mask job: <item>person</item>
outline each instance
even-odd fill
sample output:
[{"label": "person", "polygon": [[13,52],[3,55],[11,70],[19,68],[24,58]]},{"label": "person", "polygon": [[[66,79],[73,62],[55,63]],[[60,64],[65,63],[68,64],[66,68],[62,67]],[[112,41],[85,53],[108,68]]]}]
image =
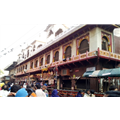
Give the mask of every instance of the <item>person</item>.
[{"label": "person", "polygon": [[115,97],[119,96],[118,88],[114,85],[113,85],[109,87],[109,91],[105,92],[104,96],[102,97],[112,97],[113,95],[113,97],[117,96]]},{"label": "person", "polygon": [[94,90],[91,90],[90,93],[91,93],[90,97],[95,97]]},{"label": "person", "polygon": [[45,91],[46,97],[49,97],[49,92],[47,90],[47,86],[43,85],[42,89],[44,93]]},{"label": "person", "polygon": [[84,97],[90,97],[90,90],[87,89],[84,95]]},{"label": "person", "polygon": [[118,88],[114,85],[109,87],[109,91],[118,91]]},{"label": "person", "polygon": [[83,91],[81,90],[80,89],[76,96],[77,97],[83,97]]},{"label": "person", "polygon": [[15,97],[16,94],[19,89],[21,89],[20,85],[13,85],[11,88],[10,92],[7,97]]},{"label": "person", "polygon": [[34,91],[31,87],[32,86],[27,86],[26,90],[28,93],[28,97],[37,97]]},{"label": "person", "polygon": [[5,84],[6,85],[2,86],[2,90],[0,92],[0,97],[7,97],[10,92],[9,93],[8,86]]},{"label": "person", "polygon": [[55,88],[52,92],[51,98],[52,97],[59,97],[58,94],[58,92]]},{"label": "person", "polygon": [[25,88],[22,88],[18,90],[15,96],[16,97],[28,97],[28,93]]},{"label": "person", "polygon": [[41,86],[42,85],[38,84],[36,86],[37,89],[35,91],[37,97],[46,97],[46,94],[42,91]]}]

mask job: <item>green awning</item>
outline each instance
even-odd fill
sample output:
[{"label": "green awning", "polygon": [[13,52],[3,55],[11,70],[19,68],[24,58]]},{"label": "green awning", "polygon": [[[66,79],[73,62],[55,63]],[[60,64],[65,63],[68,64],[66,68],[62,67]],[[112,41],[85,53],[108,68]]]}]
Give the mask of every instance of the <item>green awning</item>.
[{"label": "green awning", "polygon": [[88,71],[84,73],[83,76],[84,77],[90,77],[90,74],[91,76],[94,71]]},{"label": "green awning", "polygon": [[116,69],[112,69],[111,76],[112,77],[120,77],[120,68],[114,68]]},{"label": "green awning", "polygon": [[88,76],[91,77],[98,77],[98,75],[100,71],[101,70],[97,70],[95,71],[90,75]]},{"label": "green awning", "polygon": [[98,72],[98,77],[111,77],[111,73],[113,69],[107,69],[103,70],[100,70],[99,74]]}]

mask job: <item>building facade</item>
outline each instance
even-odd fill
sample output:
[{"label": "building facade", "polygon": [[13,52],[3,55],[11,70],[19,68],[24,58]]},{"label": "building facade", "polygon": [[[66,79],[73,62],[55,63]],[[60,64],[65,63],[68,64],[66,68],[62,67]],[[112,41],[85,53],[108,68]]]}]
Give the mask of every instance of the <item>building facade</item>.
[{"label": "building facade", "polygon": [[[80,89],[93,89],[98,92],[104,91],[108,91],[107,90],[109,86],[108,83],[104,83],[101,78],[100,80],[95,78],[86,78],[82,77],[84,73],[84,72],[92,70],[99,70],[106,69],[115,68],[119,65],[120,61],[120,56],[119,52],[117,52],[116,48],[116,44],[114,40],[113,30],[119,27],[120,26],[109,24],[111,25],[87,25],[87,24],[75,26],[68,28],[64,25],[59,26],[59,27],[54,24],[50,24],[52,25],[48,25],[44,33],[46,37],[43,38],[48,41],[47,42],[43,44],[39,41],[35,41],[29,46],[19,54],[18,63],[15,68],[15,72],[16,80],[19,81],[23,80],[21,81],[27,80],[25,81],[37,80],[46,82],[49,84],[57,84],[57,89],[77,90]],[[38,43],[40,44],[35,44]],[[24,58],[22,57],[25,56]]]}]

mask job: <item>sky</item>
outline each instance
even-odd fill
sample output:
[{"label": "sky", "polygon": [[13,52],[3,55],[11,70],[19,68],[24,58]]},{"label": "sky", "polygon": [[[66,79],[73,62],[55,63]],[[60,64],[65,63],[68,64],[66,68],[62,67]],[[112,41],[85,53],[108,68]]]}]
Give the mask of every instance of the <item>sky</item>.
[{"label": "sky", "polygon": [[[18,54],[21,52],[22,48],[26,48],[26,46],[31,44],[32,42],[33,41],[37,39],[38,41],[40,38],[39,36],[40,34],[44,29],[47,25],[48,24],[3,24],[1,25],[0,26],[0,69],[3,70],[3,69],[14,61],[16,61],[18,57]],[[10,52],[12,48],[14,49],[12,50],[14,51]],[[7,53],[6,55],[2,55],[5,53]],[[22,45],[21,47],[19,46]],[[25,41],[25,45],[24,43]],[[6,73],[8,73],[7,71]],[[4,52],[1,52],[2,51]]]}]

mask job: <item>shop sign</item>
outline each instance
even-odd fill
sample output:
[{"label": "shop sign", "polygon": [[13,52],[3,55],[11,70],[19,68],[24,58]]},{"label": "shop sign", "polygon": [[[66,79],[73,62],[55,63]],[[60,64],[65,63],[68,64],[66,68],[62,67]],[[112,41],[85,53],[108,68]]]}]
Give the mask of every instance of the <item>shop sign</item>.
[{"label": "shop sign", "polygon": [[95,71],[96,70],[95,67],[90,67],[85,70],[87,71]]}]

